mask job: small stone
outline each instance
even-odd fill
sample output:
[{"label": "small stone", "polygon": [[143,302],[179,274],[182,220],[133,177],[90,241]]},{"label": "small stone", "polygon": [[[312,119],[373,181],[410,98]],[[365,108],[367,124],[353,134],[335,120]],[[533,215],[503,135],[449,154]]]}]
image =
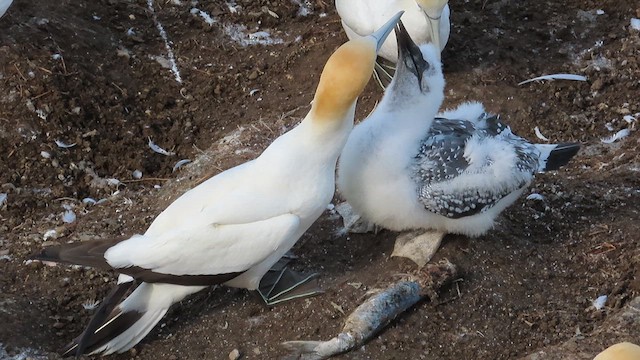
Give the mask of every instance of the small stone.
[{"label": "small stone", "polygon": [[595,80],[591,86],[591,90],[594,91],[599,91],[603,88],[604,84],[604,81],[600,78],[599,78]]},{"label": "small stone", "polygon": [[170,355],[168,358],[168,360],[176,360],[178,359],[176,355]]},{"label": "small stone", "polygon": [[53,324],[53,328],[58,329],[62,329],[65,325],[65,324],[61,322],[57,322]]},{"label": "small stone", "polygon": [[256,70],[252,71],[248,76],[249,81],[250,80],[254,80],[257,79],[258,75],[258,72]]},{"label": "small stone", "polygon": [[229,354],[228,356],[229,360],[238,360],[240,357],[241,356],[239,350],[237,349],[233,349]]},{"label": "small stone", "polygon": [[252,350],[255,355],[260,355],[261,353],[260,349],[257,347]]}]

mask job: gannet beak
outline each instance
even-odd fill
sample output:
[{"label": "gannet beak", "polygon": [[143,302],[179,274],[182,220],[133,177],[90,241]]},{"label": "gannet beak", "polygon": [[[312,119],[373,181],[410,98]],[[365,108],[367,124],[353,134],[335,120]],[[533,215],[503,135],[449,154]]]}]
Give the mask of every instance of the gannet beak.
[{"label": "gannet beak", "polygon": [[[448,2],[448,0],[425,0],[421,1],[418,1],[418,5],[424,13],[429,26],[431,42],[435,45],[438,50],[441,50],[440,27],[442,13],[444,8]],[[438,54],[439,59],[441,54]]]},{"label": "gannet beak", "polygon": [[396,14],[386,23],[379,29],[370,35],[375,39],[376,43],[376,52],[379,51],[386,39],[389,34],[394,28],[394,27],[398,22],[401,16],[403,15],[404,11],[401,11]]},{"label": "gannet beak", "polygon": [[418,78],[418,83],[422,91],[422,74],[429,69],[430,65],[424,58],[422,52],[412,39],[401,21],[399,21],[396,27],[396,35],[398,46],[398,65],[397,70],[400,77],[405,68]]}]

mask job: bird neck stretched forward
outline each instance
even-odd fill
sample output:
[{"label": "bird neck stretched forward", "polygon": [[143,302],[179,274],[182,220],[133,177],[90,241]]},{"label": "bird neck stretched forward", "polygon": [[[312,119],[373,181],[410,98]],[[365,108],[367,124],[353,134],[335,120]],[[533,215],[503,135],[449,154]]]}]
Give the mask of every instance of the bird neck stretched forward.
[{"label": "bird neck stretched forward", "polygon": [[318,125],[330,128],[336,128],[348,118],[359,94],[361,93],[371,77],[376,59],[376,44],[373,38],[365,37],[349,41],[336,50],[326,63],[320,78],[309,117]]}]

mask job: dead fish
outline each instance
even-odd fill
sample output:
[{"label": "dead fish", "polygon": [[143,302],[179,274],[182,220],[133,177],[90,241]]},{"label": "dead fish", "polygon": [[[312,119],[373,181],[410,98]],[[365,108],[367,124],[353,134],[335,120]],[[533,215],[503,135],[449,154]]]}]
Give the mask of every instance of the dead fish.
[{"label": "dead fish", "polygon": [[457,272],[455,266],[446,259],[436,264],[427,264],[420,274],[393,284],[383,291],[369,298],[352,313],[348,317],[340,334],[328,341],[289,341],[281,344],[291,352],[291,358],[310,360],[326,359],[333,356],[347,352],[360,347],[398,316],[421,300],[426,297],[435,298],[436,290],[453,279]]}]

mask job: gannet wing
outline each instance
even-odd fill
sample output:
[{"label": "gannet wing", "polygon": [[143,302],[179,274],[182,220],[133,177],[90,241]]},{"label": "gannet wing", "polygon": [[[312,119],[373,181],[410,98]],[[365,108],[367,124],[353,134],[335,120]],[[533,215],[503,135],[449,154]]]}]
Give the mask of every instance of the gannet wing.
[{"label": "gannet wing", "polygon": [[108,249],[104,254],[107,263],[118,271],[146,281],[182,284],[180,277],[184,277],[184,281],[195,280],[190,285],[206,285],[208,276],[229,274],[229,280],[264,260],[281,246],[299,230],[300,219],[292,214],[284,214],[259,221],[239,224],[219,224],[213,223],[193,228],[181,227],[156,237],[137,235]]},{"label": "gannet wing", "polygon": [[431,129],[423,141],[415,158],[412,177],[417,184],[419,201],[431,212],[451,218],[470,216],[489,209],[506,196],[528,184],[532,179],[538,164],[539,151],[532,145],[512,134],[509,128],[501,124],[496,117],[486,117],[475,122],[463,120],[436,118]]}]

